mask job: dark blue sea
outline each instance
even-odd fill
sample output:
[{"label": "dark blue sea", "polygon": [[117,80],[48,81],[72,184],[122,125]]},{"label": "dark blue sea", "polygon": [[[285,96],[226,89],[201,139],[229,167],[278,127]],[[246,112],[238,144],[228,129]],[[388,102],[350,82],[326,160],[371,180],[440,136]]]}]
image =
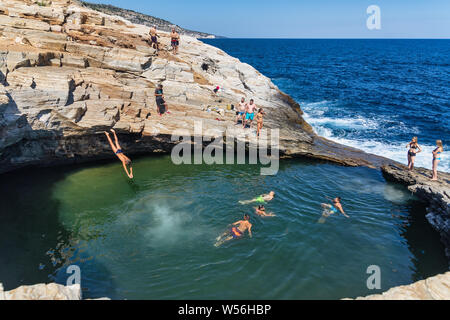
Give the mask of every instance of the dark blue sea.
[{"label": "dark blue sea", "polygon": [[[371,40],[329,39],[325,40],[289,39],[209,39],[204,41],[253,66],[262,73],[271,78],[279,88],[297,100],[305,113],[305,118],[314,128],[318,134],[332,140],[406,163],[406,145],[413,136],[418,136],[423,152],[416,158],[416,165],[430,168],[435,140],[442,139],[446,150],[450,142],[450,40]],[[450,158],[444,155],[439,168],[450,173]]]}]

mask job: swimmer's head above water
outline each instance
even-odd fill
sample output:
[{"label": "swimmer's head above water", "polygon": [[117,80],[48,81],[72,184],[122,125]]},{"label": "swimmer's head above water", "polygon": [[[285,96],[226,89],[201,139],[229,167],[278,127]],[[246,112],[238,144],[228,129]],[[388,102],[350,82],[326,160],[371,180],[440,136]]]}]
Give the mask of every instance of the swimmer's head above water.
[{"label": "swimmer's head above water", "polygon": [[250,216],[248,214],[244,214],[244,220],[249,221],[250,220]]},{"label": "swimmer's head above water", "polygon": [[341,201],[341,197],[337,197],[331,201],[334,203],[340,203]]}]

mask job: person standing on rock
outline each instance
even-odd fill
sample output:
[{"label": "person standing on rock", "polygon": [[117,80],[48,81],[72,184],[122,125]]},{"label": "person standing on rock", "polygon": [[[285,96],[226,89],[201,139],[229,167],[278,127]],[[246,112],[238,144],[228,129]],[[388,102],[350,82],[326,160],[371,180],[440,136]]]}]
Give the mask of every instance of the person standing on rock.
[{"label": "person standing on rock", "polygon": [[236,126],[239,122],[240,117],[241,119],[243,124],[246,110],[246,106],[245,99],[246,98],[242,97],[240,102],[239,103],[238,110],[236,113]]},{"label": "person standing on rock", "polygon": [[246,105],[246,113],[245,118],[243,122],[243,127],[245,130],[247,123],[247,121],[251,121],[250,122],[249,126],[251,130],[251,126],[254,119],[254,114],[256,107],[256,106],[253,99],[251,99],[249,104]]},{"label": "person standing on rock", "polygon": [[[132,162],[128,157],[124,155],[123,151],[119,143],[116,133],[114,129],[111,129],[111,131],[114,135],[115,140],[115,144],[111,139],[109,133],[106,131],[104,132],[109,142],[112,149],[115,154],[119,159],[122,162],[124,170],[129,178],[133,180],[133,173]],[[127,167],[129,167],[129,171],[128,169]]]},{"label": "person standing on rock", "polygon": [[157,54],[159,52],[159,48],[158,37],[156,27],[155,25],[151,27],[149,32],[151,39],[151,46],[155,49],[157,50]]},{"label": "person standing on rock", "polygon": [[408,153],[408,166],[409,170],[413,170],[414,166],[415,156],[416,158],[417,153],[421,152],[422,150],[418,144],[418,140],[417,137],[413,137],[411,142],[407,145],[407,148],[409,148]]},{"label": "person standing on rock", "polygon": [[442,154],[444,150],[443,148],[443,144],[441,140],[437,140],[436,142],[437,148],[432,152],[433,154],[432,170],[433,174],[432,175],[432,179],[433,181],[437,181],[438,179],[438,171],[437,169],[438,165],[442,158]]},{"label": "person standing on rock", "polygon": [[172,31],[170,36],[171,38],[171,43],[173,50],[173,54],[178,54],[178,50],[180,38],[179,34],[177,33],[175,28],[172,28]]},{"label": "person standing on rock", "polygon": [[170,113],[166,103],[164,99],[163,92],[163,85],[161,84],[159,84],[155,90],[155,94],[157,107],[158,114],[161,116],[165,113],[171,114]]},{"label": "person standing on rock", "polygon": [[265,114],[262,108],[261,107],[258,111],[258,112],[255,117],[256,117],[257,125],[257,137],[259,137],[261,131],[263,126],[263,117]]}]

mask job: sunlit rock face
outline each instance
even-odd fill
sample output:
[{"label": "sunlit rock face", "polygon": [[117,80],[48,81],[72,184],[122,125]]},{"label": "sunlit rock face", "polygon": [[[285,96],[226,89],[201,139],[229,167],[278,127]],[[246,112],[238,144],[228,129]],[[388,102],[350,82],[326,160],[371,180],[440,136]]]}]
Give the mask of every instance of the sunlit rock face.
[{"label": "sunlit rock face", "polygon": [[422,280],[409,285],[401,286],[392,288],[382,294],[370,295],[366,297],[359,297],[355,300],[450,300],[450,272],[447,273],[428,278],[429,279]]},{"label": "sunlit rock face", "polygon": [[[111,16],[83,7],[77,1],[63,0],[45,1],[1,0],[0,11],[0,173],[28,165],[50,165],[69,162],[94,160],[113,156],[103,135],[103,130],[116,129],[128,154],[160,152],[169,152],[175,143],[170,138],[175,129],[184,129],[194,136],[194,121],[202,121],[203,130],[200,134],[217,137],[229,133],[228,143],[234,143],[238,140],[256,143],[255,133],[234,125],[235,112],[227,109],[229,105],[237,105],[241,98],[254,99],[258,107],[262,107],[266,113],[263,133],[275,129],[280,129],[278,146],[282,155],[303,156],[333,161],[347,165],[378,165],[387,159],[368,155],[358,150],[341,146],[316,136],[309,125],[303,120],[300,106],[291,98],[282,92],[266,77],[250,66],[218,49],[189,36],[181,36],[179,55],[173,55],[170,51],[169,33],[160,32],[161,51],[157,53],[148,43],[149,27],[132,23],[118,16]],[[156,111],[154,89],[161,82],[164,86],[164,92],[171,114],[160,118]],[[223,109],[221,113],[204,111],[209,105]],[[217,85],[223,89],[217,95],[212,91]]]},{"label": "sunlit rock face", "polygon": [[22,286],[18,288],[8,291],[4,291],[2,286],[0,283],[0,300],[81,300],[81,289],[80,285],[65,286],[53,283],[48,284],[38,284],[30,286]]}]

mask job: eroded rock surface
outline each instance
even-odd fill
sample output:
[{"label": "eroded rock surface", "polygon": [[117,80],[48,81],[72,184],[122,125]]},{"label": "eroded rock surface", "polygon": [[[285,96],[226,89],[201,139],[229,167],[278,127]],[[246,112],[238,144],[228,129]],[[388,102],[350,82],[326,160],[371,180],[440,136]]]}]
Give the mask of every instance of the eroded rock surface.
[{"label": "eroded rock surface", "polygon": [[53,283],[48,284],[40,284],[29,286],[22,286],[13,290],[7,291],[3,291],[3,287],[0,283],[0,300],[81,300],[81,289],[79,285],[65,286]]},{"label": "eroded rock surface", "polygon": [[[227,110],[227,105],[237,104],[241,97],[254,98],[257,105],[263,107],[267,113],[264,130],[280,129],[279,149],[282,155],[313,157],[352,166],[360,165],[377,166],[390,161],[381,157],[373,156],[353,148],[345,147],[316,136],[309,125],[303,120],[300,106],[290,97],[281,92],[269,79],[250,66],[216,48],[188,36],[182,36],[179,54],[175,56],[170,53],[170,40],[167,33],[160,32],[161,51],[157,54],[147,43],[149,27],[132,23],[120,17],[108,15],[80,6],[78,2],[69,0],[38,1],[32,0],[1,0],[0,8],[0,173],[28,165],[48,165],[113,157],[102,131],[116,128],[125,150],[129,154],[169,152],[177,142],[170,141],[174,129],[186,129],[191,136],[197,135],[193,130],[195,121],[202,121],[204,136],[220,137],[230,128],[227,143],[241,141],[256,144],[255,132],[234,125],[235,112]],[[156,112],[154,89],[158,83],[163,83],[165,96],[172,114],[160,118]],[[224,109],[225,113],[208,112],[204,109],[211,105]],[[217,96],[213,94],[212,89],[218,85],[225,89]]]},{"label": "eroded rock surface", "polygon": [[422,280],[409,285],[395,287],[381,294],[371,295],[364,297],[359,297],[355,300],[450,300],[450,272],[449,272]]},{"label": "eroded rock surface", "polygon": [[417,168],[412,171],[408,171],[406,166],[398,165],[382,166],[382,172],[387,179],[406,185],[409,190],[418,197],[428,203],[426,218],[435,230],[439,232],[442,241],[445,246],[446,254],[450,262],[450,174],[439,172],[439,181],[431,181],[432,171],[421,168]]}]

